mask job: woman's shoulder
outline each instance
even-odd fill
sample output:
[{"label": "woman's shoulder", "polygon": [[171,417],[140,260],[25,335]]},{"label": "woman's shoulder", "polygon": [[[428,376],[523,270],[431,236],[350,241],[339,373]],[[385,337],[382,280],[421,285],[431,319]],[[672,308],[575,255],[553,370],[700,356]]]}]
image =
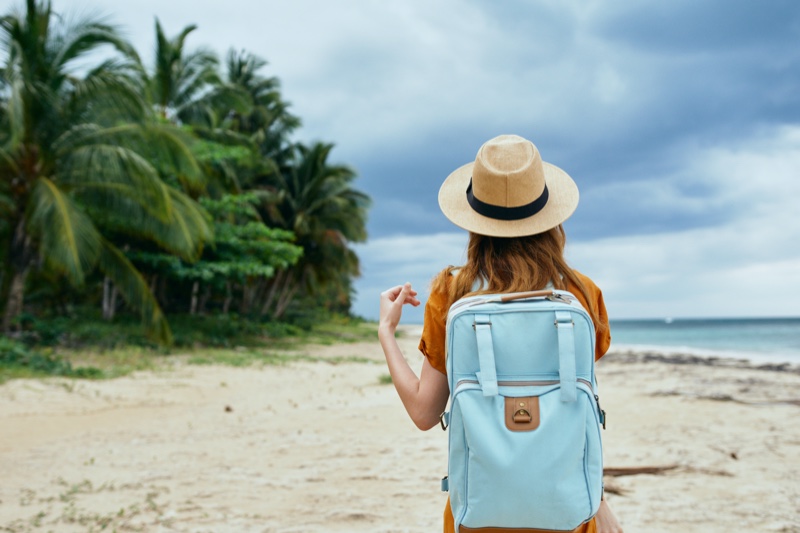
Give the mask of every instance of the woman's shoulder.
[{"label": "woman's shoulder", "polygon": [[595,292],[600,292],[599,288],[590,277],[584,274],[577,270],[573,269],[573,272],[584,285],[586,289]]},{"label": "woman's shoulder", "polygon": [[[578,271],[573,269],[573,272],[583,287],[587,301],[588,302],[581,302],[585,305],[590,302],[596,305],[603,300],[603,295],[602,291],[594,281],[588,276]],[[567,281],[567,290],[574,293],[580,300],[582,296],[581,291],[579,287],[573,287],[571,282]]]},{"label": "woman's shoulder", "polygon": [[450,265],[440,271],[433,279],[431,283],[430,290],[431,294],[437,294],[448,295],[450,284],[453,278],[457,274],[460,269],[460,267]]}]

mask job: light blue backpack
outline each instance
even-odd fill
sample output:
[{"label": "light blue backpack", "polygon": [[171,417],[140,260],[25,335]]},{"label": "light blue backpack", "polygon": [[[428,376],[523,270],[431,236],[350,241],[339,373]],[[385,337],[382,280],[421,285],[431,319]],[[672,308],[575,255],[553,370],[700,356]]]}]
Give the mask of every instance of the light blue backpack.
[{"label": "light blue backpack", "polygon": [[442,488],[448,490],[457,533],[513,530],[517,532],[571,531],[595,516],[601,501],[603,468],[600,425],[604,425],[605,414],[600,408],[594,369],[595,331],[590,317],[571,293],[555,289],[525,293],[471,296],[458,301],[449,310],[446,329],[447,374],[450,390],[450,412],[443,415],[442,425],[449,428],[449,469]]}]

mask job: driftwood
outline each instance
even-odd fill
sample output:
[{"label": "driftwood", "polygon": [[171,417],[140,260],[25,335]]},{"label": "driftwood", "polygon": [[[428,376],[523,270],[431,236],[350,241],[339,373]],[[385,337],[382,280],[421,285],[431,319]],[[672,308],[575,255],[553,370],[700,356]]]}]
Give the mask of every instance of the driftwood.
[{"label": "driftwood", "polygon": [[[658,475],[664,472],[676,469],[679,465],[667,465],[663,466],[651,466],[629,467],[604,467],[604,477],[617,477],[644,474],[649,474]],[[622,496],[629,492],[612,481],[604,481],[604,482],[604,492],[610,494],[618,495]]]},{"label": "driftwood", "polygon": [[[673,465],[653,466],[625,467],[608,467],[604,468],[604,477],[618,477],[643,474],[658,475],[678,469],[683,472],[689,472],[700,473],[710,475],[731,477],[734,475],[729,472],[722,470],[714,470],[702,468],[697,468],[672,464]],[[604,481],[604,492],[617,495],[624,495],[630,491],[621,487],[612,481]]]},{"label": "driftwood", "polygon": [[604,467],[604,476],[620,477],[624,476],[644,474],[652,474],[657,475],[678,468],[678,465],[668,465],[664,466],[651,466],[629,467]]},{"label": "driftwood", "polygon": [[707,400],[725,402],[731,402],[745,405],[756,406],[789,405],[800,406],[800,399],[794,398],[758,401],[742,400],[728,394],[711,394],[705,395],[685,393],[674,390],[669,390],[665,391],[658,391],[651,393],[651,396],[659,397],[662,396],[683,396],[703,400]]},{"label": "driftwood", "polygon": [[612,494],[621,496],[626,494],[628,492],[620,487],[616,484],[612,482],[604,482],[604,492],[608,494]]},{"label": "driftwood", "polygon": [[732,368],[750,369],[763,371],[784,372],[800,374],[800,365],[788,363],[768,363],[762,364],[754,363],[746,359],[736,359],[724,357],[708,357],[678,353],[663,353],[628,351],[613,351],[608,353],[606,358],[609,362],[628,363],[638,363],[659,362],[676,365],[691,365],[714,366]]}]

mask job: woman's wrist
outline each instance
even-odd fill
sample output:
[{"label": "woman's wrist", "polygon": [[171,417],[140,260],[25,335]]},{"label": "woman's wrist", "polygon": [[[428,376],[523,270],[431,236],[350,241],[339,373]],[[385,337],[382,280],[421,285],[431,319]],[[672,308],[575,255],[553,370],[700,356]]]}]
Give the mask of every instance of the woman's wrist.
[{"label": "woman's wrist", "polygon": [[379,323],[378,331],[379,341],[383,344],[386,340],[390,339],[394,339],[396,330],[396,328],[389,324],[385,323]]}]

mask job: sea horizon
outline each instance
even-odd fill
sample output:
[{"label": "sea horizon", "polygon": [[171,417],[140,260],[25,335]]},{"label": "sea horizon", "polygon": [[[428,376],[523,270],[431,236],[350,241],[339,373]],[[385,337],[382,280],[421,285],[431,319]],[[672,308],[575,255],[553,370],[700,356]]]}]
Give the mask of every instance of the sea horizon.
[{"label": "sea horizon", "polygon": [[[800,317],[664,317],[658,318],[612,319],[610,325],[612,340],[610,351],[617,352],[631,351],[656,353],[665,355],[678,354],[748,360],[755,364],[768,363],[781,363],[800,364]],[[407,324],[419,326],[423,324]]]},{"label": "sea horizon", "polygon": [[749,359],[755,362],[800,362],[800,317],[700,317],[692,318],[667,317],[659,319],[615,319],[610,321],[613,350],[629,349],[639,351],[646,350],[662,352],[681,353],[703,356],[716,356]]}]

